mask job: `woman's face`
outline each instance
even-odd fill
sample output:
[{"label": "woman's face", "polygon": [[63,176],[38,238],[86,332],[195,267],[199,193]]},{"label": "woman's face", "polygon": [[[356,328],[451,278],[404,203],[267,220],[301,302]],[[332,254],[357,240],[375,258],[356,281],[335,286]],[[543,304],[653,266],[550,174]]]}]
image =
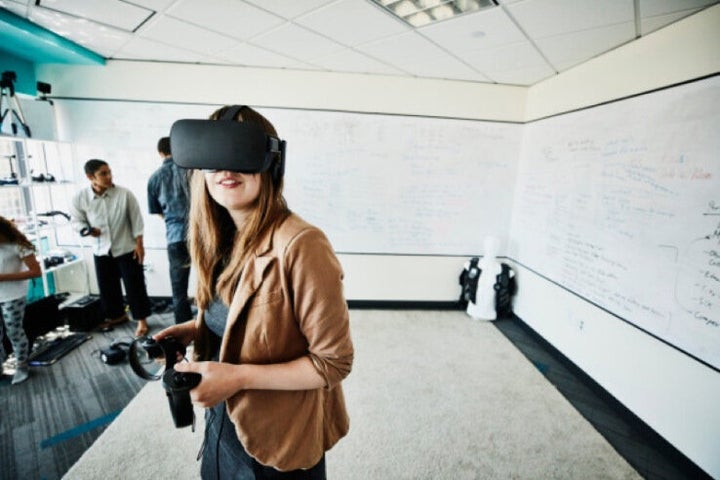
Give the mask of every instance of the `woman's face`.
[{"label": "woman's face", "polygon": [[217,203],[226,208],[236,222],[245,218],[255,205],[260,193],[261,183],[261,174],[246,174],[237,172],[225,171],[204,172],[205,181],[209,194]]}]

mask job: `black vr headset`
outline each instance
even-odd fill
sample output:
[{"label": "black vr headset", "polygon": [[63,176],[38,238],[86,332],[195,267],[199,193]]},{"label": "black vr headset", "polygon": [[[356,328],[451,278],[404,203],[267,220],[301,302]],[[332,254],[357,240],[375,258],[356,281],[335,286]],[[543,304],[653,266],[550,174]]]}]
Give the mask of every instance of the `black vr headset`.
[{"label": "black vr headset", "polygon": [[226,170],[244,173],[259,173],[271,169],[273,181],[277,183],[284,174],[286,141],[266,134],[262,127],[254,123],[235,121],[243,106],[236,105],[231,107],[217,120],[182,119],[173,123],[170,134],[171,151],[174,162],[181,167],[192,169],[217,170]]}]

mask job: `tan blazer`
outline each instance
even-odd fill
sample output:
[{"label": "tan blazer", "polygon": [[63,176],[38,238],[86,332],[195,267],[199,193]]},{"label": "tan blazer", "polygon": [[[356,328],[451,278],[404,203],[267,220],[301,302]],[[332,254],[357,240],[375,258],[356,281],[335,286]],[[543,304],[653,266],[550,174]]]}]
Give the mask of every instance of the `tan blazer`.
[{"label": "tan blazer", "polygon": [[[239,392],[227,400],[227,409],[241,441],[248,453],[262,463],[283,471],[312,467],[349,430],[349,420],[340,383],[350,372],[354,354],[349,327],[349,316],[342,285],[343,272],[330,244],[323,232],[292,213],[275,231],[268,234],[246,265],[229,309],[228,322],[221,344],[220,361],[231,363],[269,364],[289,361],[307,354],[327,384],[324,389],[301,391],[248,390]],[[197,324],[201,331],[206,328],[200,314]]]}]

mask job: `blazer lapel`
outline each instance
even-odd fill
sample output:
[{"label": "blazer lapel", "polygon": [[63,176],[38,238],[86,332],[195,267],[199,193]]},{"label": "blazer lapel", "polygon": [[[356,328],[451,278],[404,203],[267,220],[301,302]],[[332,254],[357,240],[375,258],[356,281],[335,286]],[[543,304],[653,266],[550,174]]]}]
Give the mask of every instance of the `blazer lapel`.
[{"label": "blazer lapel", "polygon": [[230,305],[227,320],[227,324],[221,345],[220,354],[220,362],[229,359],[239,359],[242,342],[237,339],[244,339],[245,322],[240,315],[261,284],[268,268],[276,258],[267,254],[271,249],[271,233],[264,240],[251,259],[246,263],[241,278]]}]

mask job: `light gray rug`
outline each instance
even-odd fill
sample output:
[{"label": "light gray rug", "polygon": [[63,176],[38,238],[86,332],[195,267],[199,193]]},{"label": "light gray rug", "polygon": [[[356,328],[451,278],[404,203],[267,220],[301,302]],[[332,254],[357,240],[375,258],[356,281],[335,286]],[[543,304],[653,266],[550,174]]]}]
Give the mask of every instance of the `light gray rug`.
[{"label": "light gray rug", "polygon": [[[355,368],[344,384],[351,420],[351,433],[327,454],[328,475],[332,480],[403,479],[579,479],[636,479],[641,477],[630,466],[492,324],[472,320],[462,312],[352,310],[350,319],[356,351]],[[144,388],[66,475],[65,479],[128,478],[138,479],[157,478],[198,479],[199,465],[195,458],[202,442],[202,410],[196,409],[198,427],[194,433],[173,426],[164,392],[157,381]]]}]

